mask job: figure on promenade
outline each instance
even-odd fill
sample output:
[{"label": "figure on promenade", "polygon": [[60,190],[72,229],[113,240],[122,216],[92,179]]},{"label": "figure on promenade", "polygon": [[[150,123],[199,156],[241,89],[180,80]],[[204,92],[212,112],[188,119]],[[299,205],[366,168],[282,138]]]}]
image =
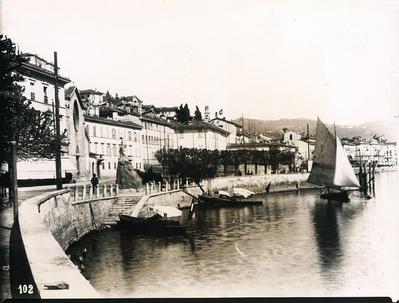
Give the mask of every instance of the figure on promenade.
[{"label": "figure on promenade", "polygon": [[93,174],[93,178],[92,176],[91,181],[93,192],[94,194],[96,190],[98,185],[99,181],[96,175],[97,174]]},{"label": "figure on promenade", "polygon": [[142,186],[142,180],[141,178],[134,169],[131,163],[126,154],[126,145],[121,137],[121,141],[119,149],[119,156],[117,170],[116,178],[116,182],[119,186],[120,189],[134,189],[139,190]]}]

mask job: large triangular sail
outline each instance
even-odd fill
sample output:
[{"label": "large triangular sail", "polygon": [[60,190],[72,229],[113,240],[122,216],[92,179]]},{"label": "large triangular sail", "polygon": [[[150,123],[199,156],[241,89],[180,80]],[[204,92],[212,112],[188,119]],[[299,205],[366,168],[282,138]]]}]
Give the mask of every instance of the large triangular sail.
[{"label": "large triangular sail", "polygon": [[330,132],[323,122],[318,118],[316,128],[316,139],[313,162],[311,171],[307,182],[312,184],[321,185],[325,185],[330,187],[334,187],[334,182],[336,159],[336,145],[334,136]]},{"label": "large triangular sail", "polygon": [[350,163],[342,145],[339,138],[337,136],[336,141],[336,166],[334,180],[334,185],[341,187],[361,187],[358,180]]},{"label": "large triangular sail", "polygon": [[348,159],[341,143],[338,137],[335,138],[321,120],[318,117],[316,128],[316,142],[313,163],[311,172],[307,181],[309,183],[319,185],[323,185],[334,188],[351,187],[359,187],[359,183],[355,175],[352,167]]}]

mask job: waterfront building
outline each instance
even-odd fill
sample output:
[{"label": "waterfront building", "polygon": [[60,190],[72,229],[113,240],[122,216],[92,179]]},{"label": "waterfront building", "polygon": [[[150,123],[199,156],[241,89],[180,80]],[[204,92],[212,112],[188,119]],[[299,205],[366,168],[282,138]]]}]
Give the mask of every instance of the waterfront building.
[{"label": "waterfront building", "polygon": [[[284,129],[283,137],[282,139],[282,143],[294,146],[298,148],[298,158],[302,161],[307,161],[312,159],[313,151],[314,153],[315,141],[311,138],[308,145],[307,139],[303,139],[301,134],[297,132],[290,130]],[[310,170],[310,166],[308,169]]]},{"label": "waterfront building", "polygon": [[193,148],[213,150],[225,150],[227,147],[228,138],[230,134],[229,132],[219,127],[207,122],[201,121],[193,121],[187,124],[175,124],[176,142],[176,146],[179,148]]},{"label": "waterfront building", "polygon": [[[55,104],[55,80],[54,73],[55,71],[54,64],[34,54],[24,53],[22,55],[27,61],[20,66],[17,71],[23,78],[23,81],[17,83],[24,88],[23,94],[31,103],[33,108],[42,112],[49,111],[53,112]],[[65,101],[65,91],[64,86],[71,81],[67,78],[61,75],[58,67],[58,90],[59,102],[60,124],[61,134],[65,128],[66,130],[66,122],[65,118],[66,114]]]},{"label": "waterfront building", "polygon": [[[33,108],[39,111],[44,112],[49,111],[55,114],[55,67],[53,63],[42,58],[35,54],[25,53],[21,54],[26,60],[16,71],[24,78],[18,84],[24,88],[23,94],[31,103]],[[51,179],[55,178],[55,159],[31,159],[24,161],[18,161],[18,179]],[[58,89],[60,123],[60,132],[70,134],[68,123],[68,110],[65,98],[65,85],[71,81],[68,78],[62,75],[58,66],[58,77],[57,79]],[[77,173],[76,166],[70,161],[71,150],[68,148],[61,151],[61,156],[62,176],[64,177],[68,174],[73,174]],[[67,137],[71,145],[76,146],[75,137]]]},{"label": "waterfront building", "polygon": [[229,136],[227,138],[227,144],[239,143],[240,139],[238,135],[241,131],[242,130],[242,126],[235,122],[222,118],[217,117],[211,120],[210,119],[210,123],[228,132],[229,132]]},{"label": "waterfront building", "polygon": [[169,149],[173,149],[177,147],[176,144],[174,127],[170,122],[157,116],[154,111],[147,111],[147,113],[140,116],[141,123],[142,127],[142,131],[141,135],[143,144],[143,159],[145,171],[151,167],[156,170],[159,170],[160,164],[155,157],[155,153],[163,148]]},{"label": "waterfront building", "polygon": [[85,115],[86,129],[90,139],[90,161],[91,173],[96,173],[100,177],[115,177],[116,175],[117,165],[119,157],[119,150],[122,139],[126,147],[126,155],[131,161],[134,168],[142,170],[143,168],[141,149],[140,133],[142,128],[140,125],[130,121],[120,121],[109,118]]},{"label": "waterfront building", "polygon": [[356,165],[361,162],[363,163],[376,162],[377,166],[386,167],[392,167],[398,165],[397,149],[397,142],[388,142],[384,140],[381,141],[373,139],[374,140],[367,140],[360,138],[343,138],[342,140],[343,146],[348,156],[352,163]]}]

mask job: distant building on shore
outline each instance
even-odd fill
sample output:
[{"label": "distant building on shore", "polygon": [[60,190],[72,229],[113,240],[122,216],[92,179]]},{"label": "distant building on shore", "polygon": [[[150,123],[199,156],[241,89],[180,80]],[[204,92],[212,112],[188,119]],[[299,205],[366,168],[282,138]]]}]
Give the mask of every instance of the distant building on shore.
[{"label": "distant building on shore", "polygon": [[356,137],[354,138],[343,138],[342,143],[346,153],[353,164],[356,165],[361,162],[363,163],[376,162],[377,166],[384,167],[392,167],[398,165],[397,144],[396,142],[388,142],[384,139],[376,140],[378,139],[367,140],[363,138]]}]

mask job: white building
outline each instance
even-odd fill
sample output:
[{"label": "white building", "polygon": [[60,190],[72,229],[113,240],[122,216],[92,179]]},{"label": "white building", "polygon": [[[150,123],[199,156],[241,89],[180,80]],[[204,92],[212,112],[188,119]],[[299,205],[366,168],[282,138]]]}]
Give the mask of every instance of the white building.
[{"label": "white building", "polygon": [[159,118],[152,112],[148,112],[148,113],[140,117],[142,128],[143,126],[142,132],[143,152],[143,156],[145,167],[145,169],[152,167],[155,168],[160,167],[160,164],[156,158],[155,153],[163,148],[170,149],[176,148],[176,144],[174,128],[172,126],[167,120]]},{"label": "white building", "polygon": [[230,133],[215,125],[201,121],[194,121],[189,124],[180,124],[175,126],[176,140],[176,145],[178,149],[180,147],[185,148],[193,148],[213,150],[225,150],[227,147],[228,138]]},{"label": "white building", "polygon": [[79,92],[82,100],[86,107],[87,114],[91,116],[99,116],[99,112],[98,111],[100,107],[100,106],[104,105],[103,96],[104,98],[104,93],[98,91],[93,89],[86,89],[84,90],[80,90]]},{"label": "white building", "polygon": [[218,117],[211,120],[210,123],[230,133],[227,139],[227,144],[232,144],[241,142],[239,137],[238,135],[241,131],[242,130],[242,126],[232,121],[227,120],[224,118],[218,118]]},{"label": "white building", "polygon": [[312,158],[313,153],[315,145],[313,140],[309,140],[309,143],[302,140],[302,136],[301,134],[291,130],[288,130],[284,132],[283,136],[282,143],[289,145],[296,146],[298,149],[298,153],[303,162],[304,161],[311,160]]},{"label": "white building", "polygon": [[350,160],[357,162],[367,163],[370,162],[377,162],[377,166],[398,166],[397,150],[397,146],[396,142],[379,142],[375,140],[371,141],[363,141],[351,142],[347,140],[343,140],[343,146]]},{"label": "white building", "polygon": [[[24,88],[23,94],[31,103],[33,108],[39,111],[44,112],[48,111],[55,112],[55,79],[54,75],[55,69],[54,64],[34,54],[24,53],[22,56],[27,59],[16,71],[23,77],[23,81],[17,83]],[[54,179],[56,175],[55,168],[55,159],[32,159],[25,161],[19,161],[17,165],[18,169],[18,179]],[[60,133],[68,132],[69,127],[67,121],[68,116],[65,98],[65,91],[64,86],[71,80],[61,75],[58,67],[58,93],[60,121]],[[69,150],[63,150],[61,162],[62,170],[62,177],[65,177],[67,173],[72,175],[78,171],[70,160],[68,156]],[[74,137],[68,139],[74,145]]]},{"label": "white building", "polygon": [[133,167],[137,169],[143,170],[142,146],[141,137],[140,137],[142,126],[139,124],[129,121],[120,121],[109,118],[85,115],[86,127],[90,140],[90,169],[91,173],[96,173],[100,177],[116,177],[116,173],[119,156],[119,150],[122,138],[126,148],[125,152],[131,161]]}]

